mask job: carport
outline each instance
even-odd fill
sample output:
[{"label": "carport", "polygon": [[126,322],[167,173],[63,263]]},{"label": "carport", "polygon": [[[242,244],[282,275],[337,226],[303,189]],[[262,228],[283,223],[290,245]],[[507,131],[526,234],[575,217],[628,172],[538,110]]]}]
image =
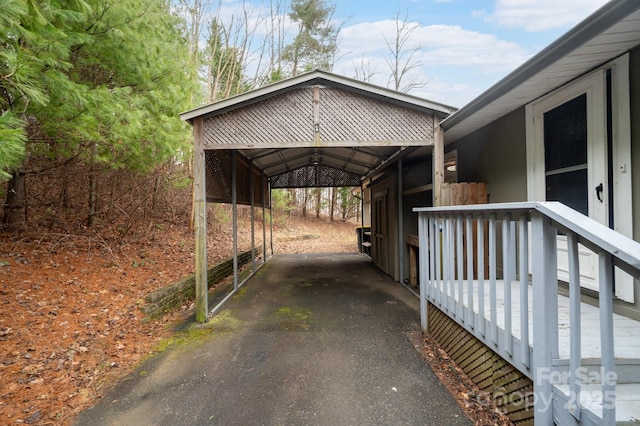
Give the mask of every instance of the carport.
[{"label": "carport", "polygon": [[[233,204],[235,233],[235,208],[237,204],[251,205],[253,221],[253,207],[261,207],[263,223],[265,219],[265,208],[270,208],[270,190],[277,188],[335,187],[355,186],[360,188],[371,206],[372,242],[372,259],[377,266],[394,264],[402,265],[401,232],[391,232],[402,227],[402,166],[404,158],[433,156],[433,195],[438,198],[437,190],[444,174],[444,150],[439,121],[456,110],[445,105],[319,70],[315,70],[212,104],[183,113],[180,118],[192,124],[194,136],[194,191],[196,262],[196,320],[202,322],[208,317],[206,241],[206,202],[221,202]],[[391,165],[400,171],[392,183],[380,184]],[[234,289],[229,297],[238,289],[237,266],[234,270]],[[263,238],[263,256],[266,260],[266,238]],[[398,270],[401,282],[403,274],[401,265]],[[383,233],[382,229],[389,230],[390,239]],[[234,256],[237,260],[237,248],[235,243]]]}]

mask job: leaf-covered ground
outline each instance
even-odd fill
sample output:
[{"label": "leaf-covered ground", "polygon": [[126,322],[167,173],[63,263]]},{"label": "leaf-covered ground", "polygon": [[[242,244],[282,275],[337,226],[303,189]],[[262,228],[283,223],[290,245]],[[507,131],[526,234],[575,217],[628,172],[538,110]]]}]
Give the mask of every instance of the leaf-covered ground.
[{"label": "leaf-covered ground", "polygon": [[[145,321],[138,305],[146,294],[192,273],[194,261],[193,240],[187,226],[173,224],[151,225],[144,238],[117,244],[101,238],[57,234],[19,235],[0,235],[0,424],[68,425],[79,411],[93,404],[107,389],[155,351],[159,342],[172,334],[173,327],[193,313],[193,303],[183,306],[175,312],[155,321]],[[274,253],[352,252],[357,250],[355,224],[292,216],[274,223]],[[208,261],[212,263],[230,256],[232,244],[231,224],[224,221],[210,227]],[[478,425],[501,423],[491,410],[472,408],[470,413]],[[246,216],[241,218],[240,249],[250,248],[250,226]],[[262,246],[262,229],[258,224],[255,230],[256,246]],[[440,374],[442,381],[459,382],[458,378]],[[445,372],[440,358],[434,368]],[[462,407],[470,405],[461,399]]]}]

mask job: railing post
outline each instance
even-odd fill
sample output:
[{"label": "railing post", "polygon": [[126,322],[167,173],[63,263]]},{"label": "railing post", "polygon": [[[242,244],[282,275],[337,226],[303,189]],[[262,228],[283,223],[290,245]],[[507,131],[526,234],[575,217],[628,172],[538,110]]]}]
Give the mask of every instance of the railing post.
[{"label": "railing post", "polygon": [[581,418],[581,413],[580,400],[579,396],[581,391],[581,376],[583,375],[578,374],[582,369],[581,334],[581,298],[580,275],[578,237],[574,232],[567,232],[567,241],[569,268],[570,337],[570,362],[569,366],[570,370],[570,398],[574,399],[568,407],[570,413],[579,421]]},{"label": "railing post", "polygon": [[550,219],[537,212],[533,212],[531,220],[532,226],[531,240],[532,244],[533,323],[537,325],[533,332],[533,368],[534,390],[534,421],[536,425],[553,425],[553,390],[550,378],[553,359],[558,357],[557,321],[558,314],[557,293],[557,243],[556,230],[551,224]]},{"label": "railing post", "polygon": [[615,407],[615,388],[617,379],[615,369],[614,347],[613,306],[613,264],[611,254],[602,252],[599,255],[599,303],[600,323],[602,371],[601,383],[602,387],[603,402],[603,425],[614,425],[616,412]]}]

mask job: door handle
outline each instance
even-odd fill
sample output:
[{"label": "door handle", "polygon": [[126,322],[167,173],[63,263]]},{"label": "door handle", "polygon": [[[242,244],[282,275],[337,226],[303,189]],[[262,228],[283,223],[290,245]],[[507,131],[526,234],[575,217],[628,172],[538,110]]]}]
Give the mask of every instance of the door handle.
[{"label": "door handle", "polygon": [[601,195],[603,191],[603,184],[601,183],[594,189],[596,190],[596,194],[598,199],[602,204],[603,201]]}]

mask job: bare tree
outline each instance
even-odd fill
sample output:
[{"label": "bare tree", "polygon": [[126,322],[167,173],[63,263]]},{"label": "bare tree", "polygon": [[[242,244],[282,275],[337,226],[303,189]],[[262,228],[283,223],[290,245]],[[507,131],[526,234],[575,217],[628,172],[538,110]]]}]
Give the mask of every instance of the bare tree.
[{"label": "bare tree", "polygon": [[378,74],[375,70],[371,68],[371,63],[362,55],[357,63],[357,61],[353,61],[354,73],[354,78],[361,81],[367,82],[371,82],[374,76]]},{"label": "bare tree", "polygon": [[385,42],[389,50],[390,58],[385,59],[390,69],[391,73],[389,78],[388,87],[392,88],[397,91],[401,91],[406,93],[414,89],[425,87],[427,83],[411,77],[409,73],[423,64],[416,55],[425,50],[424,46],[420,45],[409,48],[408,44],[414,32],[419,28],[419,24],[408,22],[408,13],[401,19],[399,13],[396,17],[395,24],[396,28],[394,40],[390,41],[385,37]]}]

